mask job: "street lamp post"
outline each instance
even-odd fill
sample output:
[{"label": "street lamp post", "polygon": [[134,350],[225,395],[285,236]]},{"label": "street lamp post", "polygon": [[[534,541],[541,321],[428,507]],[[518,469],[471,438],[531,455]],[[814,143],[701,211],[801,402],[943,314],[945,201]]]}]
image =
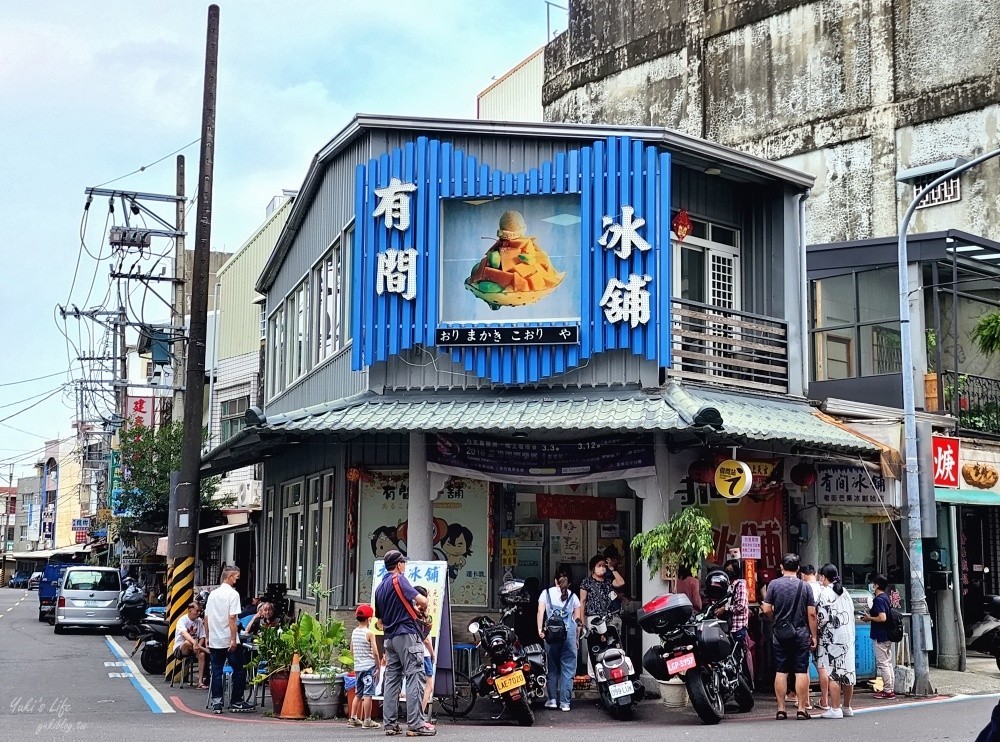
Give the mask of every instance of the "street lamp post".
[{"label": "street lamp post", "polygon": [[915,677],[913,693],[922,697],[931,694],[927,640],[930,635],[931,625],[925,594],[922,539],[922,527],[917,446],[915,384],[914,386],[909,300],[907,233],[908,225],[918,205],[929,192],[942,183],[992,158],[1000,156],[1000,148],[951,169],[934,180],[915,195],[901,221],[898,233],[898,256],[899,300],[905,448],[904,452],[908,517],[907,521],[908,555],[910,565],[911,633]]}]

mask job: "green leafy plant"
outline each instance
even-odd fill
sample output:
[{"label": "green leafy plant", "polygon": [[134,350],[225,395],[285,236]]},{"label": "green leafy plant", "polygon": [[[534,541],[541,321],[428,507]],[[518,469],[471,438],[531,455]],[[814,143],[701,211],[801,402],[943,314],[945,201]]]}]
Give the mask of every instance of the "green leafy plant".
[{"label": "green leafy plant", "polygon": [[264,682],[271,676],[279,672],[286,671],[291,667],[293,651],[291,643],[284,640],[282,631],[277,628],[263,628],[257,637],[255,643],[259,660],[265,663],[267,672],[255,675],[252,682],[258,684]]},{"label": "green leafy plant", "polygon": [[703,515],[699,508],[692,506],[678,512],[666,522],[659,524],[650,530],[638,533],[632,540],[631,547],[649,567],[651,575],[659,571],[662,565],[667,564],[688,567],[695,571],[702,559],[708,556],[714,549],[714,544],[711,521]]},{"label": "green leafy plant", "polygon": [[971,338],[981,353],[988,357],[1000,352],[1000,311],[994,311],[981,316],[971,334]]},{"label": "green leafy plant", "polygon": [[320,601],[328,599],[334,590],[323,587],[322,578],[322,574],[325,569],[325,564],[322,563],[317,566],[314,581],[307,584],[307,594],[315,598]]}]

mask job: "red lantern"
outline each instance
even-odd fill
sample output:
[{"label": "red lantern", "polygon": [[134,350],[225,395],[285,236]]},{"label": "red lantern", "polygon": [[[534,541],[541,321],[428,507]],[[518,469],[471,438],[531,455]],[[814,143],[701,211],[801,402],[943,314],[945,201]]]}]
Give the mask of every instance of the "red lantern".
[{"label": "red lantern", "polygon": [[790,477],[793,483],[800,487],[805,488],[810,486],[816,482],[817,477],[817,473],[814,467],[810,464],[802,462],[793,467],[790,472]]},{"label": "red lantern", "polygon": [[361,476],[360,469],[352,467],[347,469],[347,480],[350,482],[356,482],[360,480]]},{"label": "red lantern", "polygon": [[689,467],[688,472],[688,478],[693,482],[700,484],[710,484],[714,481],[715,465],[710,459],[702,459],[694,461]]},{"label": "red lantern", "polygon": [[691,233],[693,225],[686,209],[681,208],[673,219],[671,225],[674,233],[679,241],[683,242],[686,237]]}]

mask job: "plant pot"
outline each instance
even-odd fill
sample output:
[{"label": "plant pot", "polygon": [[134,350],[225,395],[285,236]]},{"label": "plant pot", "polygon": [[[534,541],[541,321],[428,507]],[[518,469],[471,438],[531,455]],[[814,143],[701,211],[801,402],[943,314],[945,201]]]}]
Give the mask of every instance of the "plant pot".
[{"label": "plant pot", "polygon": [[272,707],[275,715],[280,714],[289,681],[289,671],[279,671],[270,676],[268,680],[269,686],[269,691],[272,701]]},{"label": "plant pot", "polygon": [[675,678],[669,681],[657,681],[660,693],[660,697],[663,704],[669,708],[684,708],[689,704],[689,700],[686,686],[681,678]]},{"label": "plant pot", "polygon": [[310,714],[323,719],[331,719],[335,717],[343,689],[343,681],[329,675],[313,674],[301,674],[301,680],[307,706]]}]

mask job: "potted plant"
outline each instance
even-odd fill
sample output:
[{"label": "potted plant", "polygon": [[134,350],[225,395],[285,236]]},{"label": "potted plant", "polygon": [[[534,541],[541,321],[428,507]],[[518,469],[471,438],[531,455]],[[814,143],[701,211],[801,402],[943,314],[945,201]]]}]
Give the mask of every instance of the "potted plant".
[{"label": "potted plant", "polygon": [[714,542],[711,521],[703,515],[698,507],[692,506],[678,512],[665,523],[661,523],[646,531],[638,533],[632,540],[631,547],[649,567],[651,576],[665,566],[677,567],[686,565],[695,573],[701,561],[714,551]]},{"label": "potted plant", "polygon": [[276,715],[280,712],[286,691],[293,654],[293,647],[291,643],[285,640],[281,630],[276,628],[265,628],[260,633],[255,642],[257,653],[257,660],[262,666],[263,671],[255,675],[252,682],[256,684],[268,682],[272,701],[273,710]]},{"label": "potted plant", "polygon": [[301,677],[307,705],[311,714],[323,718],[334,718],[343,690],[342,673],[354,663],[345,641],[345,631],[343,622],[330,619],[322,622],[309,614],[303,614],[298,623],[297,643],[303,658],[304,670]]}]

